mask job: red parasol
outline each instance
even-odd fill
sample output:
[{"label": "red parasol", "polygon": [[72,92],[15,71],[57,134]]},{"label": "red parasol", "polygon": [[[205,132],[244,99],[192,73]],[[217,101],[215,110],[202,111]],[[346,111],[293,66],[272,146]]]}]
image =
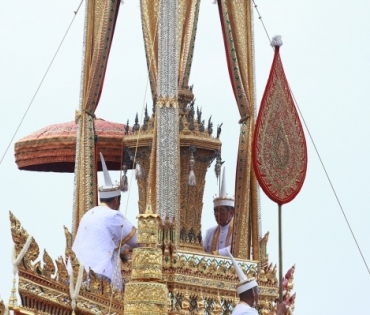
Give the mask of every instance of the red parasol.
[{"label": "red parasol", "polygon": [[[65,123],[57,124],[45,127],[21,139],[15,143],[15,158],[17,165],[20,170],[25,170],[47,172],[67,172],[74,173],[77,126],[75,121]],[[106,160],[106,164],[110,170],[120,170],[123,150],[123,140],[125,132],[125,125],[123,124],[106,121],[102,119],[95,119],[95,133],[97,136],[97,148],[98,152],[102,152]],[[98,163],[99,171],[102,164]]]}]

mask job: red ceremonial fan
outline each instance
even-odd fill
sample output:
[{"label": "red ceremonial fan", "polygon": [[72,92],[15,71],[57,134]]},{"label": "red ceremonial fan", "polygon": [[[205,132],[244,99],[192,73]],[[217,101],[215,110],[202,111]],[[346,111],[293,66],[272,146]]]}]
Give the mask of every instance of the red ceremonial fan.
[{"label": "red ceremonial fan", "polygon": [[252,150],[253,166],[258,182],[268,197],[278,204],[279,214],[279,302],[283,303],[282,272],[282,234],[281,205],[292,201],[299,192],[303,184],[305,178],[307,167],[307,152],[306,143],[302,126],[290,90],[279,54],[279,49],[282,44],[281,36],[275,36],[270,44],[275,47],[275,54],[268,81],[262,100],[257,119],[254,134]]},{"label": "red ceremonial fan", "polygon": [[279,52],[280,47],[276,44],[274,59],[265,91],[261,103],[254,133],[254,138],[252,152],[254,170],[260,185],[268,197],[280,205],[287,203],[294,199],[299,192],[303,184],[305,178],[307,166],[307,151],[305,138],[301,123],[293,100],[290,91],[283,67]]}]

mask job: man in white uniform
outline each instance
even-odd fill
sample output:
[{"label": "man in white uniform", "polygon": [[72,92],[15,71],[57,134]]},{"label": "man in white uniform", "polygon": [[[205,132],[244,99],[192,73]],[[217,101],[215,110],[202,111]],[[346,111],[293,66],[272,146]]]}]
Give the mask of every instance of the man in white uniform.
[{"label": "man in white uniform", "polygon": [[[258,312],[255,308],[256,304],[258,303],[259,293],[258,285],[255,278],[249,278],[249,280],[227,248],[226,250],[231,259],[235,269],[240,281],[236,288],[236,290],[240,298],[240,302],[236,305],[233,311],[232,315],[258,315]],[[277,305],[277,315],[284,315],[288,307],[283,303]]]},{"label": "man in white uniform", "polygon": [[118,185],[113,185],[110,178],[104,159],[100,152],[101,161],[104,174],[105,186],[99,187],[100,205],[93,208],[86,212],[80,221],[77,233],[72,248],[76,255],[78,260],[84,265],[87,272],[90,268],[96,273],[109,279],[118,289],[122,289],[122,281],[120,271],[120,260],[118,251],[129,246],[133,248],[138,246],[136,240],[136,229],[122,214],[119,210],[120,204],[121,193]]},{"label": "man in white uniform", "polygon": [[227,256],[226,248],[231,248],[233,229],[234,203],[234,199],[228,196],[226,190],[225,171],[224,167],[223,171],[221,188],[220,191],[219,196],[214,199],[214,214],[217,224],[217,225],[207,230],[203,243],[204,249],[206,252],[211,253],[216,255]]}]

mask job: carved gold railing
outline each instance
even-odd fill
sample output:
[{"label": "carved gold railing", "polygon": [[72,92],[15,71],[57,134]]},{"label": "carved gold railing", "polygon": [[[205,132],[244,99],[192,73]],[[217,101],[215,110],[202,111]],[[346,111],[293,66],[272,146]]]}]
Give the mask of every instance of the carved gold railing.
[{"label": "carved gold railing", "polygon": [[[29,248],[18,267],[19,278],[18,287],[18,291],[21,298],[22,307],[9,307],[22,314],[41,313],[60,315],[68,315],[72,313],[70,292],[69,289],[69,278],[66,265],[62,256],[55,260],[56,268],[50,257],[45,250],[42,261],[35,262],[39,255],[39,248],[35,240],[33,239]],[[82,280],[82,284],[79,295],[77,299],[76,314],[92,314],[107,313],[109,308],[111,314],[116,313],[116,314],[123,313],[123,293],[112,291],[110,284],[104,279],[100,280],[91,269],[88,276],[85,271]],[[29,235],[15,216],[10,212],[11,230],[12,236],[15,247],[15,252],[16,256],[20,253]],[[76,280],[79,263],[71,249],[71,235],[66,229],[66,238],[67,240],[66,255],[69,259]]]},{"label": "carved gold railing", "polygon": [[[134,250],[134,256],[122,264],[122,276],[126,284],[123,292],[113,291],[107,280],[98,278],[93,271],[83,274],[82,285],[76,301],[75,314],[136,314],[153,314],[231,314],[233,307],[238,303],[235,288],[239,280],[229,259],[204,253],[196,253],[175,248],[173,240],[175,236],[171,222],[160,222],[156,215],[147,213],[139,216],[138,240],[143,246]],[[41,261],[36,262],[39,255],[39,247],[34,239],[18,267],[19,277],[18,291],[21,298],[21,306],[9,306],[19,314],[53,314],[68,315],[72,313],[68,271],[64,260],[61,256],[54,263],[45,250]],[[276,276],[276,267],[271,264],[260,267],[256,261],[237,260],[247,277],[257,277],[261,292],[258,307],[260,314],[274,314],[276,300],[278,293],[278,282]],[[22,249],[28,237],[28,233],[10,212],[11,230],[17,256]],[[294,266],[283,280],[284,300],[294,304],[295,295],[291,295],[293,284]],[[67,243],[66,253],[76,280],[79,264],[71,248],[72,239],[70,233],[65,229]],[[144,309],[143,301],[147,301],[146,306],[152,309]],[[4,308],[0,302],[0,312],[4,312]]]}]

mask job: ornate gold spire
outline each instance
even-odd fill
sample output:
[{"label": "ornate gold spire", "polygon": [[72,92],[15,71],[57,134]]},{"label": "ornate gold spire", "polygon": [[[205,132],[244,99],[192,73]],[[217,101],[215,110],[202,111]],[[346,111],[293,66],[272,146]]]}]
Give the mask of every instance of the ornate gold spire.
[{"label": "ornate gold spire", "polygon": [[11,294],[9,298],[9,308],[10,306],[13,310],[14,309],[18,308],[18,304],[17,297],[16,292],[17,294],[16,285],[16,279],[14,275],[13,282],[13,286],[11,290]]}]

